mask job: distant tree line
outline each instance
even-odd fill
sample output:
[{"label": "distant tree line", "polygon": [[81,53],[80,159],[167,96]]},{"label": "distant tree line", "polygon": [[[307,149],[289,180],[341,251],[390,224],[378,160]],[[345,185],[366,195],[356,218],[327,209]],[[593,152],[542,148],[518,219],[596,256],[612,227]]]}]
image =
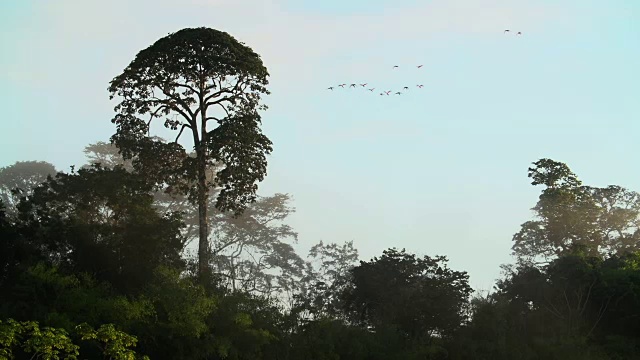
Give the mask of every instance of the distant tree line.
[{"label": "distant tree line", "polygon": [[[446,256],[421,256],[392,247],[368,261],[360,260],[353,243],[318,243],[303,257],[293,249],[299,235],[286,221],[295,210],[287,193],[258,197],[256,184],[266,173],[266,157],[272,144],[259,130],[260,94],[267,93],[266,69],[254,52],[225,33],[203,28],[187,29],[163,38],[141,53],[110,86],[111,93],[122,98],[116,110],[117,131],[110,141],[86,146],[87,164],[63,173],[44,161],[19,162],[0,169],[0,359],[362,359],[640,359],[640,252],[639,245],[640,194],[617,186],[598,188],[584,185],[566,164],[549,159],[538,160],[528,171],[533,185],[543,185],[533,220],[524,222],[513,238],[514,264],[502,265],[504,272],[491,293],[480,295],[471,289],[467,272],[451,269]],[[167,128],[192,134],[194,150],[149,134],[151,121],[164,115]],[[206,125],[208,121],[219,124],[213,131]]]}]

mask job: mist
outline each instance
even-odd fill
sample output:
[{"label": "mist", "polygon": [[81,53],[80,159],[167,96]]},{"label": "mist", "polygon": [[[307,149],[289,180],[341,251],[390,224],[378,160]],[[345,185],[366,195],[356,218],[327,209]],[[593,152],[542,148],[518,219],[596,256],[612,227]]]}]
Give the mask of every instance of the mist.
[{"label": "mist", "polygon": [[13,335],[0,345],[0,356],[19,359],[56,352],[69,358],[266,359],[593,359],[636,358],[638,353],[637,303],[640,209],[636,167],[627,163],[636,146],[640,71],[632,60],[640,56],[640,30],[632,19],[640,8],[633,2],[598,3],[483,0],[371,2],[213,1],[122,1],[103,3],[67,0],[50,3],[25,2],[2,5],[1,103],[5,112],[0,148],[0,332]]}]

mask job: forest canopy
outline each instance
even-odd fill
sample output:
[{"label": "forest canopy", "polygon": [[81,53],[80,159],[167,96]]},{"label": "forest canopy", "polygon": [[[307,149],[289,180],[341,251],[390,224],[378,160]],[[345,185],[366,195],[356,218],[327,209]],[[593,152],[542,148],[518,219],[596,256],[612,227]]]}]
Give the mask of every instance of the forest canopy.
[{"label": "forest canopy", "polygon": [[[111,82],[109,90],[119,101],[114,114],[115,133],[110,140],[86,144],[86,164],[66,173],[43,161],[18,162],[0,169],[0,359],[352,359],[356,360],[421,359],[640,359],[640,193],[618,186],[597,187],[585,185],[565,163],[545,158],[534,161],[528,173],[532,185],[542,187],[532,219],[524,221],[512,237],[513,264],[494,264],[505,271],[488,294],[472,289],[469,272],[449,267],[446,254],[419,254],[392,246],[368,260],[360,259],[355,243],[318,242],[304,255],[295,250],[299,235],[291,224],[293,197],[285,192],[259,197],[256,184],[264,178],[272,143],[261,131],[262,95],[268,94],[268,71],[258,54],[223,31],[199,27],[170,34],[145,49]],[[158,120],[178,137],[167,140],[150,134],[150,122]],[[178,140],[186,131],[194,139],[193,149]]]}]

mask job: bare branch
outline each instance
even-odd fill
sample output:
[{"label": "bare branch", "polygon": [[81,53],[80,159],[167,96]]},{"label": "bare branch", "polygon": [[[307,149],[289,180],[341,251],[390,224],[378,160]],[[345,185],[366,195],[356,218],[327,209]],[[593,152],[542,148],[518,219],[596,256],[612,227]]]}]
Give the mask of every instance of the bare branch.
[{"label": "bare branch", "polygon": [[599,323],[607,309],[608,306],[611,299],[611,297],[608,297],[607,302],[601,305],[599,312],[599,315],[596,321],[588,333],[587,333],[586,337],[589,337],[590,335],[596,327],[598,323]]},{"label": "bare branch", "polygon": [[147,125],[148,135],[150,134],[150,125],[153,120],[153,119],[157,117],[157,113],[163,109],[168,108],[168,104],[164,104],[160,106],[150,114],[150,117],[146,124]]},{"label": "bare branch", "polygon": [[212,105],[217,105],[222,103],[223,102],[229,102],[238,98],[239,96],[240,95],[236,94],[231,96],[221,98],[215,101],[211,102],[206,102],[205,105],[207,108]]},{"label": "bare branch", "polygon": [[544,303],[542,305],[550,312],[556,316],[561,319],[564,319],[564,316],[562,316],[562,313],[554,306],[552,302],[547,299],[546,296],[543,295],[544,300],[546,301],[548,305],[550,305],[553,309],[553,311],[547,307]]},{"label": "bare branch", "polygon": [[245,245],[245,243],[243,242],[241,242],[235,251],[232,252],[232,254],[230,254],[230,258],[237,258],[242,252]]},{"label": "bare branch", "polygon": [[181,84],[176,82],[171,84],[177,87],[184,87],[192,91],[197,95],[200,96],[200,92],[194,88],[186,84]]},{"label": "bare branch", "polygon": [[260,266],[262,257],[260,258],[260,262],[256,260],[252,253],[250,252],[248,252],[248,254],[252,259],[256,265],[256,266],[259,270]]},{"label": "bare branch", "polygon": [[588,291],[583,307],[582,311],[579,313],[582,315],[587,307],[588,302],[590,297],[591,291],[596,282],[596,279],[594,279],[592,283],[590,285]]},{"label": "bare branch", "polygon": [[572,313],[572,309],[569,302],[566,292],[566,287],[563,291],[564,298],[566,302],[567,307],[569,311],[569,315],[570,314]]},{"label": "bare branch", "polygon": [[221,95],[224,94],[234,94],[237,89],[239,84],[238,85],[239,81],[234,87],[230,89],[226,87],[222,87],[222,82],[218,83],[218,88],[219,90],[204,98],[204,102],[206,103],[210,100],[216,98]]},{"label": "bare branch", "polygon": [[[164,95],[177,102],[182,108],[188,112],[190,116],[185,115],[183,112],[183,116],[189,120],[194,117],[194,115],[190,107],[185,103],[183,99],[178,96],[175,96],[164,89],[160,89]],[[180,112],[182,113],[176,106],[175,110]],[[166,100],[161,100],[157,99],[162,102],[166,102]]]},{"label": "bare branch", "polygon": [[149,120],[148,124],[150,124],[151,120],[156,117],[157,117],[157,113],[162,110],[169,107],[168,104],[163,104],[160,106],[150,114],[151,119]]},{"label": "bare branch", "polygon": [[216,82],[217,77],[216,79],[215,77],[212,79],[213,85],[210,85],[205,88],[205,95],[209,90],[216,89],[214,88],[222,89],[222,76],[221,78],[217,78],[219,79],[217,83]]},{"label": "bare branch", "polygon": [[[238,80],[231,90],[227,88],[222,88],[221,82],[220,81],[219,88],[220,90],[211,94],[204,99],[205,104],[208,104],[210,100],[218,97],[225,93],[228,94],[236,94],[238,89],[239,89],[241,84],[246,80],[246,76],[240,76],[239,75]],[[221,102],[229,98],[225,97],[225,98],[213,102],[214,104],[217,102]],[[230,98],[235,98],[237,96],[235,95],[234,95]]]},{"label": "bare branch", "polygon": [[230,113],[226,107],[222,104],[220,103],[215,104],[218,105],[225,111],[225,112],[228,118],[229,116],[230,118]]},{"label": "bare branch", "polygon": [[[173,110],[179,113],[187,122],[193,126],[194,126],[193,119],[178,107],[173,107],[169,105],[172,105],[166,102],[168,101],[153,97],[152,100],[160,103],[163,104],[161,107],[167,107],[171,110]],[[191,115],[191,111],[189,108],[189,112]]]},{"label": "bare branch", "polygon": [[186,128],[190,128],[191,130],[191,126],[188,124],[182,124],[182,126],[174,142],[176,142],[176,144],[179,138],[183,132],[183,130]]},{"label": "bare branch", "polygon": [[214,254],[218,254],[219,253],[223,250],[235,244],[236,244],[242,240],[240,237],[235,237],[237,238],[233,240],[229,242],[228,242],[221,247],[216,249],[214,253]]},{"label": "bare branch", "polygon": [[213,99],[218,97],[224,94],[235,94],[235,92],[226,88],[224,89],[222,89],[204,98],[204,103],[206,104]]}]

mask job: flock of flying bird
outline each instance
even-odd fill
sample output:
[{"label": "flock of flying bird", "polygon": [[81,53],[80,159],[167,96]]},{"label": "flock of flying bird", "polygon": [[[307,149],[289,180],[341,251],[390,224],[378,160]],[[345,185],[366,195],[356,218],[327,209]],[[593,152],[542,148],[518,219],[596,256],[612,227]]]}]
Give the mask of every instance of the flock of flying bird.
[{"label": "flock of flying bird", "polygon": [[[349,88],[356,88],[358,84],[359,85],[364,88],[368,85],[367,83],[361,84],[351,83],[353,84],[349,84]],[[382,91],[379,95],[383,96],[384,95],[389,95],[392,93],[392,89],[387,91]],[[337,85],[338,87],[345,88],[348,84],[344,83],[342,84]],[[372,92],[376,89],[374,88],[366,88],[371,92]],[[425,85],[419,84],[415,87],[421,88]],[[330,90],[334,90],[335,88],[336,87],[332,86],[327,89]],[[402,88],[407,91],[410,87],[406,86]],[[394,94],[401,95],[402,93],[403,92],[399,91]],[[423,67],[423,65],[419,65],[415,67],[419,68],[418,69]],[[399,67],[400,66],[396,65],[392,67],[394,68],[394,69]]]},{"label": "flock of flying bird", "polygon": [[[343,83],[336,86],[343,88],[349,84],[349,88],[355,88],[359,85],[364,88],[369,84],[366,83],[362,84],[358,84],[354,83],[350,84]],[[387,91],[383,91],[379,94],[380,96],[389,95],[392,93],[392,89]],[[510,29],[506,29],[503,33],[510,33],[511,31]],[[422,89],[424,85],[419,84],[415,86]],[[326,88],[329,90],[333,90],[336,88],[333,86]],[[409,86],[404,86],[402,90],[409,90]],[[401,95],[402,94],[401,90],[394,93],[397,95]],[[372,93],[376,88],[367,88]],[[515,35],[522,35],[522,31],[518,31]],[[420,69],[424,66],[419,64],[416,68]],[[392,69],[399,68],[398,65],[394,65]]]}]

